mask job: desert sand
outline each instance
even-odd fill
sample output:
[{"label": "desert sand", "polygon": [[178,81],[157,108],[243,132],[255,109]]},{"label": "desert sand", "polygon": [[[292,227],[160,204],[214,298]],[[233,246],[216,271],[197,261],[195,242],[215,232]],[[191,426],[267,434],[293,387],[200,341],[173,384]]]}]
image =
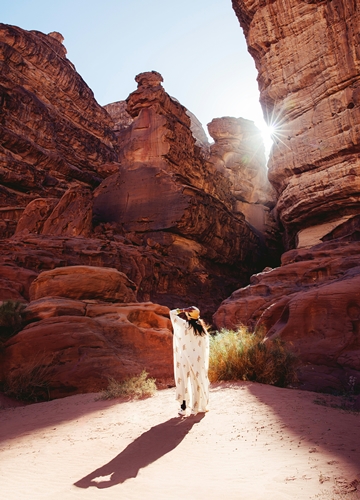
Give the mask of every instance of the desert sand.
[{"label": "desert sand", "polygon": [[4,399],[0,413],[0,497],[5,500],[47,500],[92,499],[159,500],[186,499],[193,500],[214,499],[239,500],[324,499],[360,499],[360,415],[331,407],[334,397],[246,382],[214,384],[211,389],[211,407],[209,413],[183,418],[178,417],[173,388],[158,391],[154,397],[138,401],[100,400],[96,394],[77,395],[54,401],[23,406],[4,408]]}]

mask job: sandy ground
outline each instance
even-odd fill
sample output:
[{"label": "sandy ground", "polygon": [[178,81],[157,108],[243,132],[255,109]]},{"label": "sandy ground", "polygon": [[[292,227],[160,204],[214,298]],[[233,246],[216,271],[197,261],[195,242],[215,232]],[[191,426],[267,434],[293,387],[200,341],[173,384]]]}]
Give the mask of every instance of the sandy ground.
[{"label": "sandy ground", "polygon": [[[360,414],[313,403],[320,398],[317,394],[250,383],[219,384],[211,389],[211,409],[208,413],[179,419],[173,389],[160,391],[151,399],[127,402],[97,400],[95,394],[78,395],[50,402],[0,410],[0,497],[5,500],[103,499],[140,500],[214,500],[346,499],[360,499]],[[331,397],[322,395],[319,400],[331,405]]]}]

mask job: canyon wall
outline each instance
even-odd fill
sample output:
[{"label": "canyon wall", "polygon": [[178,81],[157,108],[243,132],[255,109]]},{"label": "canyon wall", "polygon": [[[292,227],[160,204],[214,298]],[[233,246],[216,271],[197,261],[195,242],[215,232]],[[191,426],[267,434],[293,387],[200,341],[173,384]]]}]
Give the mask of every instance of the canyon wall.
[{"label": "canyon wall", "polygon": [[233,6],[245,34],[249,52],[253,56],[258,72],[258,83],[265,119],[275,127],[274,144],[269,164],[269,178],[277,192],[276,210],[286,232],[286,244],[288,248],[312,245],[330,231],[328,223],[332,224],[331,229],[359,213],[360,193],[360,39],[359,31],[360,13],[356,1],[350,0],[315,1],[311,2],[294,0],[259,1],[233,0]]},{"label": "canyon wall", "polygon": [[[165,321],[169,307],[197,305],[208,322],[218,306],[232,291],[248,282],[250,275],[264,268],[270,256],[266,248],[267,224],[258,227],[236,204],[241,200],[248,206],[259,204],[268,212],[274,201],[265,195],[263,174],[266,164],[258,159],[241,166],[225,162],[231,175],[219,167],[223,157],[218,144],[215,161],[201,125],[193,115],[164,89],[161,75],[155,71],[141,73],[135,77],[138,88],[124,101],[101,107],[66,55],[63,38],[58,32],[48,34],[0,25],[1,71],[0,174],[0,301],[13,300],[25,303],[26,326],[5,344],[0,354],[0,383],[13,385],[38,363],[43,367],[48,378],[47,389],[52,398],[102,388],[110,375],[120,378],[136,373],[142,365],[154,376],[164,379],[171,377],[170,324]],[[242,177],[248,179],[246,193],[238,193]],[[237,138],[235,150],[242,149]],[[44,359],[36,359],[41,350]],[[251,194],[259,188],[261,195]]]},{"label": "canyon wall", "polygon": [[241,323],[264,333],[267,342],[280,340],[299,357],[298,386],[304,389],[337,392],[360,391],[360,260],[359,256],[360,146],[360,40],[358,30],[360,15],[356,2],[339,0],[310,2],[289,0],[261,1],[233,0],[233,7],[246,37],[249,52],[253,56],[257,69],[261,103],[266,121],[275,128],[273,145],[269,162],[269,179],[276,192],[275,215],[284,230],[284,243],[288,251],[282,255],[281,266],[252,276],[249,286],[236,290],[220,307],[213,317],[216,327],[237,328]]}]

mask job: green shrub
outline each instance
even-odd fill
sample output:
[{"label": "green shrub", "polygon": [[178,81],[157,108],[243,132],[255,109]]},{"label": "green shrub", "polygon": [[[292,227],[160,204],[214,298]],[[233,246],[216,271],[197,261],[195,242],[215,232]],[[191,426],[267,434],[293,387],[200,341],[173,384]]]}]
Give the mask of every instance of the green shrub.
[{"label": "green shrub", "polygon": [[3,301],[0,305],[0,341],[4,342],[21,330],[22,326],[22,313],[26,306],[25,304],[18,301],[9,300]]},{"label": "green shrub", "polygon": [[112,378],[109,378],[109,384],[106,390],[101,393],[100,399],[108,399],[121,398],[125,397],[129,399],[138,399],[153,396],[157,389],[154,378],[148,378],[148,374],[144,369],[140,375],[129,378],[122,381],[118,381]]},{"label": "green shrub", "polygon": [[296,380],[295,368],[297,363],[294,355],[286,349],[284,342],[279,339],[264,342],[261,333],[251,333],[244,326],[236,331],[223,329],[210,337],[210,351],[209,378],[211,382],[223,380],[238,380],[251,381],[285,387]]}]

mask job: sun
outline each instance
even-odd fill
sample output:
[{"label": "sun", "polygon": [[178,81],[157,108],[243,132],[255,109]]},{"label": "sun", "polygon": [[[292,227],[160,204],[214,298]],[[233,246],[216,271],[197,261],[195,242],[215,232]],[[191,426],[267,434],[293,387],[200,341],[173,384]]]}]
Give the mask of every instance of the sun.
[{"label": "sun", "polygon": [[265,153],[267,158],[269,157],[272,146],[273,146],[274,138],[276,135],[276,127],[273,125],[267,125],[265,121],[261,121],[263,122],[257,124],[257,125],[260,130],[265,149]]}]

